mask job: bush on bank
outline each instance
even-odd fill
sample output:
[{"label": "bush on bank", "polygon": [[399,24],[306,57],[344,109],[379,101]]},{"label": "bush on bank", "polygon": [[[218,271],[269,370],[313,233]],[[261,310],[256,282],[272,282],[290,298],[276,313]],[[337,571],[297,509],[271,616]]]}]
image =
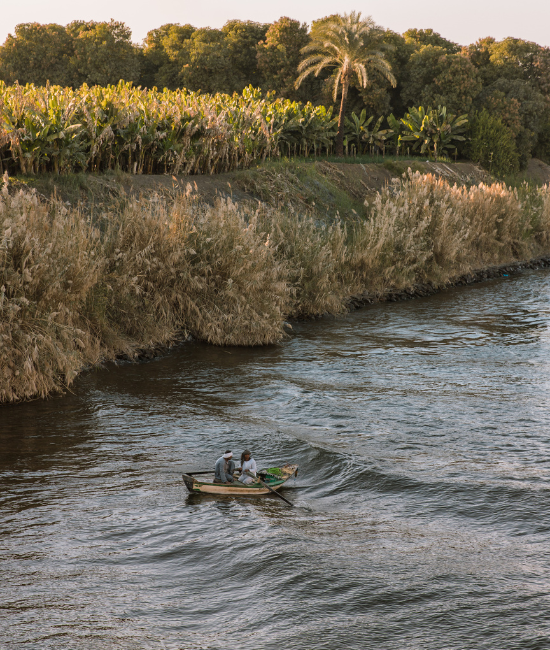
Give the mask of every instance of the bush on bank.
[{"label": "bush on bank", "polygon": [[500,177],[517,173],[520,168],[520,158],[512,131],[498,117],[491,115],[486,109],[476,114],[471,124],[470,137],[467,147],[467,154],[469,159],[487,169],[496,176]]},{"label": "bush on bank", "polygon": [[350,295],[365,291],[375,297],[391,289],[401,290],[427,280],[442,286],[466,272],[550,252],[550,188],[515,190],[501,184],[458,187],[434,176],[410,173],[377,195],[365,218],[347,222],[322,215],[262,205],[255,207],[219,200],[214,207],[202,204],[186,192],[177,196],[130,199],[115,209],[90,215],[54,200],[44,203],[26,189],[10,195],[6,177],[0,199],[0,402],[10,402],[62,392],[83,368],[120,355],[134,356],[141,350],[168,344],[183,333],[216,345],[262,345],[281,341],[286,317],[344,313]]}]

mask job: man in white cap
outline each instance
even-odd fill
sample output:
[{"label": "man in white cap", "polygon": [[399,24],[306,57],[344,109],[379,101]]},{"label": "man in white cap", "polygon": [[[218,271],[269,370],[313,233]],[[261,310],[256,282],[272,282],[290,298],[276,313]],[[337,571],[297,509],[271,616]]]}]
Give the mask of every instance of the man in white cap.
[{"label": "man in white cap", "polygon": [[231,460],[233,455],[231,450],[226,450],[223,456],[216,461],[214,483],[223,483],[228,484],[234,481],[233,473],[235,469],[235,463]]}]

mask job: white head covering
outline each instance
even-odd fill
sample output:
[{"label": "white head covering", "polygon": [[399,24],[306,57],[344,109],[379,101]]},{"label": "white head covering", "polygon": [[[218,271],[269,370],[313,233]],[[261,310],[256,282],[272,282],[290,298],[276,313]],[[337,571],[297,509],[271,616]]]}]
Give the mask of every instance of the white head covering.
[{"label": "white head covering", "polygon": [[231,451],[226,451],[226,452],[223,456],[223,458],[227,459],[232,458],[233,455]]}]

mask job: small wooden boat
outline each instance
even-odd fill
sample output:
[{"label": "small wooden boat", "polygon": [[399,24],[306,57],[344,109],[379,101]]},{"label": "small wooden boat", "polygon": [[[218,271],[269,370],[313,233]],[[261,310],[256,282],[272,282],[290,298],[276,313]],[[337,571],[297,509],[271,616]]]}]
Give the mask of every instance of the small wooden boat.
[{"label": "small wooden boat", "polygon": [[[183,479],[188,490],[192,493],[203,493],[224,495],[247,496],[258,496],[267,494],[271,491],[261,483],[263,482],[273,490],[277,490],[290,478],[297,475],[298,469],[298,465],[287,465],[280,466],[258,471],[258,476],[262,479],[249,484],[244,484],[237,480],[233,484],[213,483],[214,472],[191,472],[182,474]],[[195,475],[211,474],[212,480],[198,480]]]}]

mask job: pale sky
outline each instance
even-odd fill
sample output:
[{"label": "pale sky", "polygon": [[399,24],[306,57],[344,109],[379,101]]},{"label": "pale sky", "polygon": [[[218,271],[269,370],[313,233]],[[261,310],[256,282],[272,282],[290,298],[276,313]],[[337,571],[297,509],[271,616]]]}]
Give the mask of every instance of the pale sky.
[{"label": "pale sky", "polygon": [[190,23],[197,27],[221,27],[229,19],[253,20],[259,22],[272,22],[284,15],[307,23],[332,13],[341,13],[356,10],[371,16],[377,23],[400,33],[411,27],[432,28],[446,38],[461,44],[467,44],[486,36],[493,36],[499,40],[508,36],[534,41],[542,45],[550,46],[550,0],[460,0],[456,2],[443,2],[439,0],[374,0],[370,2],[341,0],[280,0],[273,2],[262,0],[193,0],[93,0],[85,3],[72,0],[0,0],[0,45],[19,23],[32,22],[66,24],[76,19],[102,21],[113,19],[123,21],[131,28],[134,42],[140,43],[148,31],[167,23]]}]

